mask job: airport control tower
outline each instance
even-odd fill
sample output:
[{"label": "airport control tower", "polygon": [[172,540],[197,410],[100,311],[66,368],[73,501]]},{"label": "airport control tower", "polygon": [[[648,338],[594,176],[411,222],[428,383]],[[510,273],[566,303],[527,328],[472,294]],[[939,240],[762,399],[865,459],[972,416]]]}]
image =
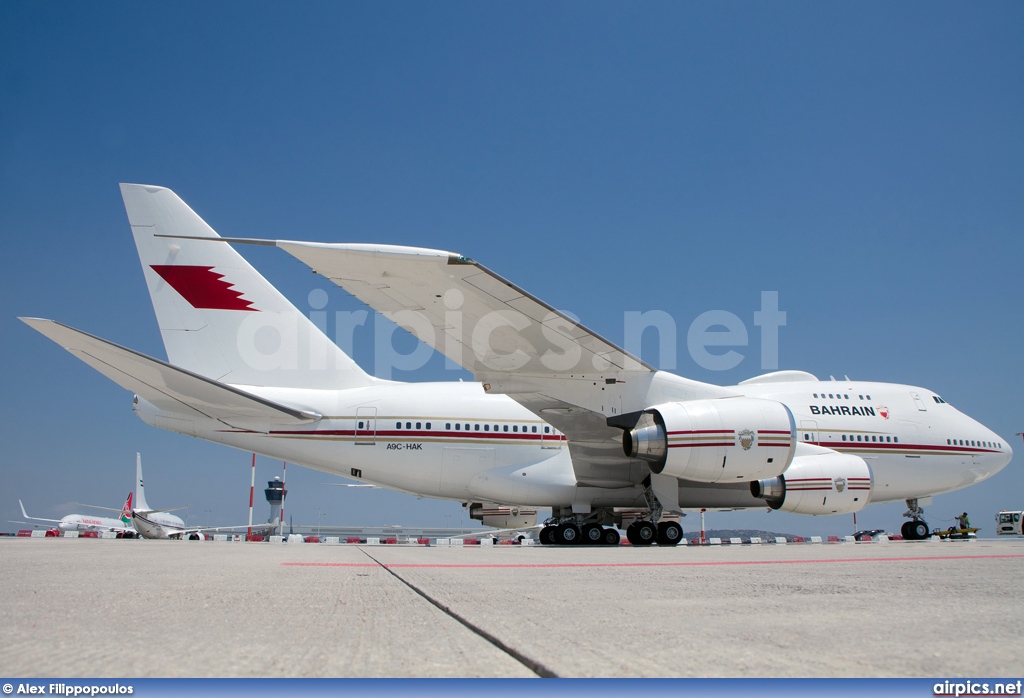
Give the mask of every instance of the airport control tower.
[{"label": "airport control tower", "polygon": [[285,486],[280,477],[274,477],[274,479],[268,482],[268,486],[265,490],[265,495],[271,511],[268,523],[277,526],[280,522],[280,517],[281,511],[286,495]]}]

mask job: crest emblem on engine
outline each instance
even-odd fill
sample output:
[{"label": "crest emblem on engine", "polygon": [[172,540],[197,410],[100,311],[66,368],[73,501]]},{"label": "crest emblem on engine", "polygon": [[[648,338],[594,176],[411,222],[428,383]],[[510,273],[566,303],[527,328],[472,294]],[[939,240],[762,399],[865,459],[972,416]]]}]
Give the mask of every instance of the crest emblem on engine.
[{"label": "crest emblem on engine", "polygon": [[740,444],[744,450],[749,450],[753,444],[754,440],[754,432],[748,429],[745,429],[738,434]]},{"label": "crest emblem on engine", "polygon": [[836,478],[834,481],[835,488],[838,493],[842,493],[845,488],[847,483],[845,478]]}]

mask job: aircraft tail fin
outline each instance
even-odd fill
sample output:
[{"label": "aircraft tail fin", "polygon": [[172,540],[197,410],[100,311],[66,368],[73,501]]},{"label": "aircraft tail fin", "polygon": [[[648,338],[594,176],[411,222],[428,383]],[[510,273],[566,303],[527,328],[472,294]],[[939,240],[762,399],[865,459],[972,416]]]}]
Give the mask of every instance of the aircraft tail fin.
[{"label": "aircraft tail fin", "polygon": [[[127,499],[121,511],[120,518],[121,522],[127,526],[131,526],[132,514],[132,505],[133,493],[129,492]],[[140,486],[141,484],[141,475],[140,477]]]},{"label": "aircraft tail fin", "polygon": [[136,486],[135,491],[136,509],[147,511],[150,509],[145,496],[141,460],[141,454],[137,452],[136,465]]},{"label": "aircraft tail fin", "polygon": [[163,187],[121,183],[120,188],[170,364],[228,384],[241,385],[339,389],[369,385],[378,381],[367,374],[314,324],[264,278],[172,191]]}]

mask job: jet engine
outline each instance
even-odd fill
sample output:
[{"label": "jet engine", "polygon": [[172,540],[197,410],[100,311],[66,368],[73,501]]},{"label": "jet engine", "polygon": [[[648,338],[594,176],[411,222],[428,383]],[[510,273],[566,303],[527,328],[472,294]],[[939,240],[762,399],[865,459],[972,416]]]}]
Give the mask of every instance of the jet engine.
[{"label": "jet engine", "polygon": [[537,511],[533,508],[525,507],[503,506],[491,503],[472,502],[469,506],[470,519],[479,520],[486,526],[503,529],[510,528],[528,528],[536,525],[537,517]]},{"label": "jet engine", "polygon": [[800,514],[819,515],[839,514],[859,511],[865,507],[869,501],[872,489],[872,475],[869,467],[863,459],[856,455],[840,453],[822,448],[810,447],[818,452],[797,455],[787,470],[781,476],[750,482],[752,496],[765,500],[771,508]]},{"label": "jet engine", "polygon": [[747,481],[780,475],[791,464],[797,442],[794,418],[789,408],[777,401],[756,398],[737,397],[662,404],[645,410],[634,428],[624,432],[623,445],[626,455],[646,461],[653,472],[693,481],[712,483]]}]

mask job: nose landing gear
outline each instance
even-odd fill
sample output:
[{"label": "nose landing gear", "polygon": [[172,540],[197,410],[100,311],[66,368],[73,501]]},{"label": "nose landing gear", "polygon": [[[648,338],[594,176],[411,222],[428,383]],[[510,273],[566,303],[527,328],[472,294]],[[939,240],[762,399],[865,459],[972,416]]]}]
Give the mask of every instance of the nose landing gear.
[{"label": "nose landing gear", "polygon": [[930,537],[930,530],[928,525],[923,521],[924,513],[923,509],[919,506],[918,499],[914,498],[905,500],[909,510],[902,515],[912,520],[904,523],[901,528],[901,534],[905,540],[923,540]]}]

